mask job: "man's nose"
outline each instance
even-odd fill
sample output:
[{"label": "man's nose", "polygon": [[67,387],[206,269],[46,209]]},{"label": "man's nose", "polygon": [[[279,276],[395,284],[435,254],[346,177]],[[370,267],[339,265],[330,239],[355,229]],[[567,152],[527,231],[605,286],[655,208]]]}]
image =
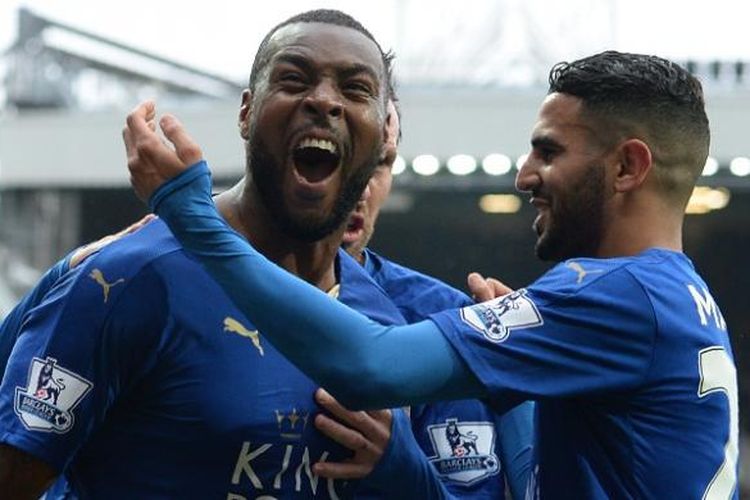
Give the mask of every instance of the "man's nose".
[{"label": "man's nose", "polygon": [[360,197],[359,202],[363,203],[367,201],[370,197],[371,195],[370,182],[372,182],[372,180],[370,180],[363,191]]},{"label": "man's nose", "polygon": [[341,95],[338,91],[337,87],[334,83],[327,79],[323,79],[312,88],[305,99],[305,109],[312,113],[324,117],[337,118],[343,115],[343,101]]},{"label": "man's nose", "polygon": [[518,172],[515,181],[515,186],[518,191],[526,192],[531,191],[536,187],[539,181],[536,168],[531,154],[529,154],[526,158]]}]

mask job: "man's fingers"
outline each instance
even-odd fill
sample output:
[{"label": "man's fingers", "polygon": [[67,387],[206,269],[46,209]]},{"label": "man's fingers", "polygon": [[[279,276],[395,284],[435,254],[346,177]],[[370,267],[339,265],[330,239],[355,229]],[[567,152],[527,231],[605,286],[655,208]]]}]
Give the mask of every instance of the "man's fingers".
[{"label": "man's fingers", "polygon": [[487,283],[493,292],[496,297],[506,295],[513,292],[514,290],[495,278],[487,278]]},{"label": "man's fingers", "polygon": [[468,275],[467,280],[468,286],[474,300],[478,302],[483,302],[509,294],[514,290],[500,281],[494,278],[486,278],[477,272],[473,272]]},{"label": "man's fingers", "polygon": [[186,166],[193,165],[202,159],[202,153],[199,147],[188,134],[179,121],[173,115],[164,115],[160,121],[160,126],[166,138],[174,145],[176,154]]},{"label": "man's fingers", "polygon": [[131,131],[129,127],[125,126],[122,131],[122,135],[123,141],[125,145],[126,151],[126,155],[129,161],[134,155],[135,149]]},{"label": "man's fingers", "polygon": [[324,409],[329,412],[342,421],[349,423],[360,420],[362,412],[354,412],[349,410],[342,405],[329,393],[324,389],[320,388],[316,391],[315,396],[316,402]]},{"label": "man's fingers", "polygon": [[385,409],[381,410],[368,410],[366,413],[371,417],[382,422],[388,422],[389,424],[392,420],[392,411]]},{"label": "man's fingers", "polygon": [[355,452],[362,450],[367,450],[370,444],[366,438],[359,432],[350,428],[323,414],[318,414],[315,418],[314,422],[317,429],[322,433],[341,445]]},{"label": "man's fingers", "polygon": [[126,119],[127,127],[131,132],[134,143],[137,143],[140,137],[149,135],[153,132],[148,127],[147,122],[153,120],[156,112],[155,103],[149,100],[150,101],[144,101],[133,109]]},{"label": "man's fingers", "polygon": [[381,442],[388,439],[390,435],[390,418],[385,425],[374,419],[367,412],[359,411],[351,411],[342,406],[331,394],[321,388],[316,391],[315,398],[318,403],[324,409],[330,413],[340,421],[357,430],[371,440]]},{"label": "man's fingers", "polygon": [[357,463],[343,462],[318,462],[313,465],[313,472],[320,477],[335,479],[360,479],[366,477],[373,469],[369,466]]},{"label": "man's fingers", "polygon": [[483,302],[494,298],[493,292],[484,277],[480,274],[476,272],[473,272],[468,275],[467,280],[468,287],[473,297],[476,302]]}]

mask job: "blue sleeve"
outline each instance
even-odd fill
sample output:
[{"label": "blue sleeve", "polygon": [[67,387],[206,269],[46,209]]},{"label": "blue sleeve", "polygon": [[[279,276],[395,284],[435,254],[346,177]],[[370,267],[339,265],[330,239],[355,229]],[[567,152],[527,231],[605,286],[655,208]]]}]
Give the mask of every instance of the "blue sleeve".
[{"label": "blue sleeve", "polygon": [[195,255],[236,304],[274,344],[283,354],[319,384],[327,388],[345,405],[351,407],[395,407],[432,400],[482,396],[481,386],[435,325],[429,321],[406,326],[385,327],[340,304],[319,290],[281,269],[266,259],[225,223],[216,210],[210,195],[210,176],[205,162],[200,162],[161,187],[151,199],[151,208],[162,217],[186,249]]},{"label": "blue sleeve", "polygon": [[500,441],[501,460],[505,467],[505,477],[513,499],[520,499],[524,497],[532,460],[534,434],[533,430],[534,410],[535,402],[527,401],[504,413],[496,413],[496,424]]},{"label": "blue sleeve", "polygon": [[362,481],[363,485],[373,487],[383,494],[384,498],[410,500],[417,498],[430,499],[450,499],[455,498],[446,488],[435,469],[422,452],[412,433],[408,416],[402,411],[393,411],[392,435],[385,453],[372,472]]},{"label": "blue sleeve", "polygon": [[578,286],[570,271],[559,265],[529,288],[519,290],[503,297],[455,311],[442,312],[431,316],[494,398],[516,395],[529,399],[575,397],[607,391],[626,391],[638,386],[645,378],[651,365],[657,328],[653,308],[643,289],[626,269],[620,268],[601,273],[585,284]]},{"label": "blue sleeve", "polygon": [[[128,274],[124,267],[107,265],[97,258],[66,273],[27,316],[10,357],[0,389],[0,442],[19,448],[62,471],[82,445],[98,430],[106,415],[123,392],[130,390],[159,354],[160,337],[168,308],[160,299],[160,283],[153,273],[141,272]],[[100,273],[109,280],[111,287],[106,294],[103,288],[92,276]]]},{"label": "blue sleeve", "polygon": [[23,322],[30,310],[40,304],[43,298],[54,285],[69,269],[70,254],[54,265],[44,274],[36,285],[21,300],[7,315],[0,326],[0,379],[1,381],[12,350],[22,326]]}]

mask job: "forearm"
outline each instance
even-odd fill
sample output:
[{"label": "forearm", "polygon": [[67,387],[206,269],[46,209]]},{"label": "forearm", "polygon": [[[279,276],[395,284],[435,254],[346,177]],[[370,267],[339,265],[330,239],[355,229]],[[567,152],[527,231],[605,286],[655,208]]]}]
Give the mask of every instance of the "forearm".
[{"label": "forearm", "polygon": [[393,407],[432,399],[480,394],[479,384],[435,325],[430,321],[403,327],[387,327],[373,322],[332,299],[325,294],[268,261],[227,225],[217,212],[210,196],[210,182],[205,165],[198,164],[160,188],[151,200],[152,208],[164,219],[187,250],[197,257],[235,303],[274,344],[289,359],[349,407]]}]

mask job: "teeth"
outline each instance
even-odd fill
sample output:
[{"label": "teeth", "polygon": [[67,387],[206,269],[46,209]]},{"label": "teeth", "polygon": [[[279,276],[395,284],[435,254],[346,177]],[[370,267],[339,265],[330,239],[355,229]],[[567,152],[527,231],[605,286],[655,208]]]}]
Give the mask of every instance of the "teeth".
[{"label": "teeth", "polygon": [[296,149],[309,148],[315,148],[327,151],[333,154],[337,154],[337,148],[335,144],[328,140],[319,139],[313,138],[304,138],[298,145]]}]

